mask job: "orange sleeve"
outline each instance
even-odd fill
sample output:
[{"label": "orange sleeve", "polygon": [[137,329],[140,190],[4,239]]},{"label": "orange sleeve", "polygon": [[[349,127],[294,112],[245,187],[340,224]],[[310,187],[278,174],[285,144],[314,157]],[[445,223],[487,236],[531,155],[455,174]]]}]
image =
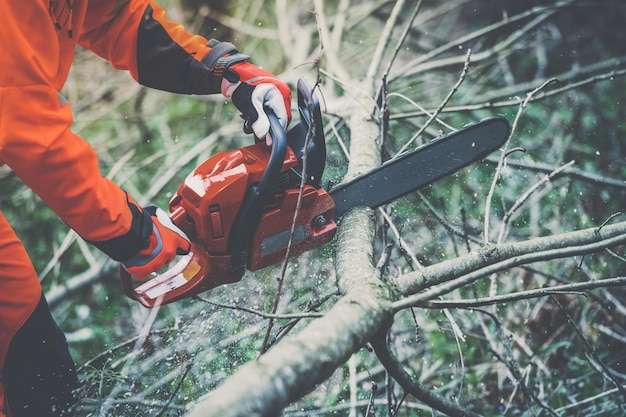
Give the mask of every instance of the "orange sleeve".
[{"label": "orange sleeve", "polygon": [[72,118],[69,104],[63,103],[60,95],[49,87],[36,85],[0,89],[0,157],[60,218],[85,239],[95,241],[107,240],[128,233],[132,216],[128,207],[126,194],[115,184],[101,176],[95,152],[88,143],[71,132],[69,128]]},{"label": "orange sleeve", "polygon": [[[3,45],[0,59],[0,164],[6,163],[64,221],[85,239],[98,241],[110,239],[128,233],[133,221],[125,193],[116,185],[102,177],[95,153],[89,144],[71,132],[72,115],[70,107],[58,93],[67,76],[76,41],[68,34],[72,24],[65,18],[55,20],[55,16],[63,17],[64,9],[56,11],[51,8],[53,3],[48,0],[35,0],[26,8],[21,0],[0,1],[0,13],[4,21],[0,28],[0,41]],[[86,3],[77,1],[75,15],[77,23],[81,18],[80,8]],[[67,26],[57,28],[61,21]],[[65,4],[58,1],[60,8]]]},{"label": "orange sleeve", "polygon": [[82,33],[78,40],[81,45],[109,61],[115,68],[128,70],[134,79],[146,86],[175,93],[192,94],[213,94],[219,92],[219,87],[211,84],[211,71],[202,61],[210,49],[206,38],[188,33],[181,24],[170,21],[163,9],[151,0],[127,0],[118,2],[92,1],[89,4]]},{"label": "orange sleeve", "polygon": [[65,82],[73,56],[74,46],[78,43],[110,61],[114,67],[126,70],[143,85],[173,92],[192,94],[219,93],[218,77],[211,76],[211,69],[202,62],[211,50],[205,38],[187,33],[181,25],[169,21],[164,11],[151,0],[74,0],[72,8],[65,1],[32,0],[26,8],[21,0],[4,0],[0,2],[2,52],[0,58],[0,164],[6,163],[63,220],[80,235],[98,246],[115,259],[131,256],[144,244],[151,223],[119,187],[101,175],[96,154],[89,144],[71,131],[72,116],[70,107],[58,93]]}]

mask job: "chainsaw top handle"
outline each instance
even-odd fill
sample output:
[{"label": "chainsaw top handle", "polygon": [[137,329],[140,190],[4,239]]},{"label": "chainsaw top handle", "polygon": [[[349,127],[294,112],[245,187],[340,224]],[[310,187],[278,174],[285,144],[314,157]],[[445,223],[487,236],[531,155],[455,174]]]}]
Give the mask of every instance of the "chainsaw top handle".
[{"label": "chainsaw top handle", "polygon": [[272,183],[273,183],[280,173],[284,162],[287,148],[286,134],[280,123],[278,118],[272,110],[266,107],[265,111],[268,117],[270,124],[270,129],[269,133],[272,138],[272,147],[269,161],[266,169],[260,181],[256,187],[256,191],[259,195],[266,194],[270,191]]},{"label": "chainsaw top handle", "polygon": [[236,275],[244,275],[247,266],[250,243],[261,219],[262,209],[271,196],[272,186],[279,175],[283,166],[287,149],[286,134],[277,117],[271,109],[265,108],[270,124],[270,135],[272,139],[272,148],[268,164],[261,179],[258,184],[252,186],[248,191],[232,226],[228,243],[228,252],[232,255],[231,266],[231,272]]}]

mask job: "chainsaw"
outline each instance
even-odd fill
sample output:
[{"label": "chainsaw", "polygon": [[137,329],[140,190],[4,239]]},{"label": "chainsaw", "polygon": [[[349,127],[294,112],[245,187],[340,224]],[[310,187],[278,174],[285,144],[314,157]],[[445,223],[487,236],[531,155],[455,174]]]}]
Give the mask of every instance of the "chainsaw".
[{"label": "chainsaw", "polygon": [[189,174],[169,203],[170,219],[190,237],[191,249],[187,255],[180,256],[172,266],[136,287],[127,271],[120,267],[122,287],[127,295],[147,307],[154,307],[190,297],[222,285],[240,281],[247,270],[255,271],[284,261],[286,255],[295,256],[329,242],[335,236],[338,221],[353,207],[362,206],[376,208],[426,186],[483,158],[501,146],[509,136],[510,128],[506,119],[500,116],[485,119],[438,138],[386,162],[370,171],[326,191],[321,184],[326,162],[326,145],[319,102],[306,81],[299,79],[297,91],[300,122],[285,133],[274,114],[268,111],[272,147],[261,142],[231,151],[217,153],[202,163]]}]

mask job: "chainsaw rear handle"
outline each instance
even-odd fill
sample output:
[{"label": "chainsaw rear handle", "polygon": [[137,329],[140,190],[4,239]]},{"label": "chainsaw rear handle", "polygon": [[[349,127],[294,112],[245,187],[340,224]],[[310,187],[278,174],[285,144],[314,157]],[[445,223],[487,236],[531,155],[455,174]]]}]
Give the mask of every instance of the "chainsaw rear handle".
[{"label": "chainsaw rear handle", "polygon": [[287,151],[287,145],[286,134],[277,117],[271,109],[264,108],[270,122],[270,135],[272,139],[272,148],[268,164],[261,179],[258,184],[252,186],[247,193],[232,226],[228,243],[228,252],[232,255],[231,268],[231,273],[235,275],[243,275],[247,267],[251,240],[261,220],[263,207],[271,196],[272,188],[282,169]]}]

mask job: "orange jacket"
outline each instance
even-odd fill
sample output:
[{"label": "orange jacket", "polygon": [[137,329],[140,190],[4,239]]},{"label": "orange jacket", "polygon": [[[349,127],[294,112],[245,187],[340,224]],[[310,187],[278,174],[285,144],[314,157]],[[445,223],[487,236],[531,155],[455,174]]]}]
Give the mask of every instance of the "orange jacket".
[{"label": "orange jacket", "polygon": [[71,132],[72,115],[69,105],[59,93],[67,77],[77,43],[109,61],[115,68],[128,70],[137,81],[150,87],[181,93],[205,94],[218,92],[209,85],[209,69],[200,62],[210,49],[205,38],[188,34],[181,25],[169,22],[164,11],[150,0],[32,0],[27,7],[21,0],[3,0],[0,4],[0,15],[3,21],[0,29],[0,163],[6,163],[31,188],[71,227],[84,238],[91,241],[104,241],[127,233],[131,225],[131,216],[124,191],[100,175],[96,156],[89,144]]},{"label": "orange jacket", "polygon": [[[60,94],[73,59],[75,45],[79,44],[111,62],[115,68],[127,70],[139,82],[148,86],[174,92],[192,94],[217,93],[216,86],[209,84],[209,68],[200,62],[210,49],[205,38],[188,34],[180,25],[168,21],[164,11],[150,0],[27,0],[1,0],[0,5],[0,106],[0,165],[6,163],[62,219],[82,237],[114,251],[138,225],[123,191],[100,174],[96,154],[87,142],[71,132],[72,116],[70,106]],[[16,332],[33,311],[41,294],[39,281],[22,245],[0,212],[0,374],[9,343]],[[3,389],[0,383],[0,417],[3,413]],[[131,248],[136,239],[125,245]]]}]

